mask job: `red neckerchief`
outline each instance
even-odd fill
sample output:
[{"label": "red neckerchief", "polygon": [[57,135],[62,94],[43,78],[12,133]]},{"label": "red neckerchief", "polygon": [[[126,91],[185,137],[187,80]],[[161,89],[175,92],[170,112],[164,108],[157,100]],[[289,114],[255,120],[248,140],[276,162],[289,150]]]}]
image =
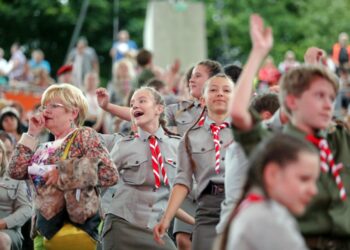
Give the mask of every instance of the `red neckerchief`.
[{"label": "red neckerchief", "polygon": [[326,139],[322,138],[319,138],[311,134],[306,136],[306,139],[315,145],[319,149],[320,153],[320,159],[321,171],[325,173],[329,173],[330,170],[332,174],[340,193],[340,197],[342,200],[346,200],[346,193],[342,180],[341,181],[340,171],[343,167],[343,164],[335,164],[334,160],[333,155]]}]

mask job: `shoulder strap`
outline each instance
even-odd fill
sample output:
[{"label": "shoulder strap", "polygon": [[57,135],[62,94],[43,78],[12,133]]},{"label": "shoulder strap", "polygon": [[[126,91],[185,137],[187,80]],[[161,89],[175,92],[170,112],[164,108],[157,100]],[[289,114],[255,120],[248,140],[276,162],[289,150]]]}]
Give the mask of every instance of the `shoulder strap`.
[{"label": "shoulder strap", "polygon": [[75,130],[72,136],[68,142],[66,146],[63,154],[61,158],[61,160],[63,160],[67,159],[68,155],[71,145],[73,142],[77,134],[78,130],[79,129]]}]

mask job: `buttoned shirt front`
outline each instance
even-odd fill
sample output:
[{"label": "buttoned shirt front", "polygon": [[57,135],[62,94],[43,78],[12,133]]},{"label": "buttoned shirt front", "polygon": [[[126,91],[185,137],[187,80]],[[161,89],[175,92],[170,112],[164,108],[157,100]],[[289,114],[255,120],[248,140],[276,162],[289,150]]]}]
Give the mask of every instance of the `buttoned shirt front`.
[{"label": "buttoned shirt front", "polygon": [[107,213],[111,213],[124,219],[133,224],[146,228],[152,229],[162,216],[165,210],[169,196],[171,187],[175,177],[177,164],[176,159],[179,137],[169,136],[165,133],[161,126],[154,135],[157,139],[163,159],[163,162],[170,185],[165,185],[161,174],[161,186],[155,189],[155,181],[153,171],[151,150],[150,152],[149,137],[151,136],[148,132],[138,129],[138,135],[125,137],[115,145],[111,153],[112,158],[116,165],[121,177],[120,182],[116,187],[116,191],[113,196],[111,203],[107,208]]}]

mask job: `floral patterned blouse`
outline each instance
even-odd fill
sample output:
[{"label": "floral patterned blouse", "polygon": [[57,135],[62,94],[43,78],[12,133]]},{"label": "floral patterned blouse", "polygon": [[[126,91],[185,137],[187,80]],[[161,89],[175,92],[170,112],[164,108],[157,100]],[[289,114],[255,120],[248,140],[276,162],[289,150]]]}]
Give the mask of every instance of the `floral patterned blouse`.
[{"label": "floral patterned blouse", "polygon": [[[16,147],[9,165],[9,173],[12,178],[17,179],[30,179],[36,191],[34,202],[36,208],[47,220],[51,218],[59,212],[65,207],[64,192],[56,185],[52,185],[46,186],[42,177],[37,175],[29,175],[28,171],[28,167],[34,164],[51,165],[57,165],[60,173],[58,183],[64,183],[70,186],[70,179],[66,172],[64,175],[60,166],[65,163],[61,158],[68,142],[73,135],[71,132],[61,143],[57,141],[49,143],[45,143],[38,146],[37,140],[27,134],[23,134]],[[111,159],[107,151],[100,141],[96,131],[88,127],[78,128],[77,134],[69,150],[67,159],[79,159],[72,162],[72,168],[77,167],[91,168],[86,172],[91,174],[92,165],[97,163],[97,173],[95,173],[98,177],[98,185],[102,187],[115,185],[118,179],[118,174],[116,168]],[[79,161],[89,159],[89,164],[79,164]],[[89,176],[83,176],[80,178],[89,178]]]}]

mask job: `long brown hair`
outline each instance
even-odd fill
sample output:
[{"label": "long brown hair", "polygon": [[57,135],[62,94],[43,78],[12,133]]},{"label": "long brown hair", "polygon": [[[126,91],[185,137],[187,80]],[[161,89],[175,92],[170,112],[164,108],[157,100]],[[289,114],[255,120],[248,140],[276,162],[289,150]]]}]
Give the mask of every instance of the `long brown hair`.
[{"label": "long brown hair", "polygon": [[240,205],[245,198],[249,190],[253,187],[257,187],[261,188],[266,199],[270,199],[268,195],[263,177],[266,166],[271,162],[275,162],[281,168],[285,168],[289,163],[297,161],[301,152],[305,152],[318,155],[318,151],[306,141],[290,135],[278,133],[266,139],[259,144],[252,154],[249,160],[249,166],[248,175],[240,198],[236,206],[231,213],[222,237],[220,247],[221,250],[225,250],[227,245],[228,237],[231,224],[237,214]]},{"label": "long brown hair", "polygon": [[[164,99],[160,93],[158,91],[151,87],[147,87],[145,86],[138,89],[139,90],[146,90],[151,93],[157,105],[161,105],[164,107],[165,107],[165,103]],[[164,111],[160,114],[159,121],[159,123],[160,125],[166,133],[166,134],[171,135],[179,135],[177,134],[172,132],[167,128],[167,124]]]}]

